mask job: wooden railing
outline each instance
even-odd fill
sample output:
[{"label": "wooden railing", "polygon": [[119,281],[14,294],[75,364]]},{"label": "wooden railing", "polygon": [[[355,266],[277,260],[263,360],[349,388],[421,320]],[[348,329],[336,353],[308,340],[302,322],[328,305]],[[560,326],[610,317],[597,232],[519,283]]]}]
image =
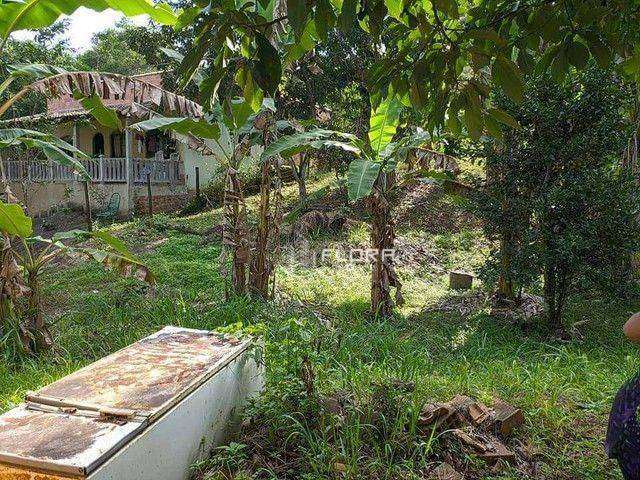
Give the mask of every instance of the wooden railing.
[{"label": "wooden railing", "polygon": [[[55,163],[35,160],[3,160],[4,174],[9,181],[48,182],[64,182],[78,180],[72,168]],[[133,179],[134,183],[145,183],[149,174],[152,183],[176,184],[182,182],[180,159],[175,155],[168,159],[152,159],[136,158],[132,159]],[[127,158],[115,158],[99,157],[81,161],[89,174],[93,183],[127,183]]]}]

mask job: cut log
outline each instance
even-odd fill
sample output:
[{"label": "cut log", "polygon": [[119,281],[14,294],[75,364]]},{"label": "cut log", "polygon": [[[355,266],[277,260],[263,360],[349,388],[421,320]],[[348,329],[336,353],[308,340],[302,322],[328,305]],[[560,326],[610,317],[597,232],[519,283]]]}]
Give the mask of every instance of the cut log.
[{"label": "cut log", "polygon": [[423,409],[419,421],[419,425],[423,427],[428,426],[438,428],[444,424],[451,426],[463,426],[468,424],[470,420],[474,420],[474,415],[478,416],[484,411],[489,412],[490,410],[485,406],[476,402],[473,398],[463,395],[457,395],[447,403],[441,403],[437,402],[426,405]]},{"label": "cut log", "polygon": [[471,274],[461,271],[451,271],[449,275],[449,284],[450,288],[458,290],[467,290],[471,288],[473,281],[473,277]]},{"label": "cut log", "polygon": [[445,462],[443,462],[436,467],[431,473],[428,480],[464,480],[464,475],[456,471],[452,466]]},{"label": "cut log", "polygon": [[499,442],[496,442],[492,444],[493,449],[478,454],[478,457],[485,461],[490,465],[496,464],[500,459],[512,464],[515,460],[515,456],[514,452],[510,451],[506,446]]},{"label": "cut log", "polygon": [[491,447],[487,445],[479,439],[464,431],[460,429],[451,429],[451,434],[459,440],[461,444],[465,445],[472,448],[478,452],[483,453],[488,452]]},{"label": "cut log", "polygon": [[514,429],[520,426],[524,423],[524,414],[521,410],[505,402],[498,398],[494,399],[494,424],[493,422],[494,431],[504,436],[510,435]]},{"label": "cut log", "polygon": [[424,407],[418,420],[418,426],[423,427],[437,428],[448,421],[455,411],[450,405],[442,403],[433,403],[427,405]]},{"label": "cut log", "polygon": [[464,395],[457,395],[446,404],[455,412],[455,416],[450,423],[452,423],[456,426],[465,426],[469,424],[472,418],[470,412],[471,408],[475,406],[477,402],[471,397]]},{"label": "cut log", "polygon": [[489,408],[480,402],[475,402],[468,407],[468,413],[471,419],[475,426],[479,426],[491,418],[493,412]]}]

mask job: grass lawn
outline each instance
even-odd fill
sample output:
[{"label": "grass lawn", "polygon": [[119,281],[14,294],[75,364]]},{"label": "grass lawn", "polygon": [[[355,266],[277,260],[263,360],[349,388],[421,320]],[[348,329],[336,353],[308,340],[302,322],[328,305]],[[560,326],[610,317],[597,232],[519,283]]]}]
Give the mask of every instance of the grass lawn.
[{"label": "grass lawn", "polygon": [[[55,321],[57,350],[50,355],[14,366],[0,365],[0,410],[6,410],[20,402],[25,392],[53,381],[168,324],[208,329],[237,324],[256,327],[266,335],[267,392],[262,402],[252,407],[253,421],[242,436],[199,467],[200,472],[220,470],[220,474],[199,474],[209,478],[228,478],[231,471],[238,478],[423,478],[431,452],[438,452],[438,440],[412,431],[420,407],[429,400],[446,400],[461,392],[490,403],[495,395],[524,409],[527,422],[512,442],[538,459],[537,473],[527,476],[513,468],[490,474],[468,458],[470,478],[621,479],[616,466],[605,458],[603,444],[609,405],[619,386],[637,371],[637,351],[622,340],[621,325],[640,305],[596,298],[580,299],[571,305],[567,324],[582,320],[579,340],[563,342],[532,333],[491,317],[481,288],[464,293],[452,293],[446,286],[446,269],[478,267],[486,250],[479,231],[471,229],[440,233],[405,230],[400,241],[414,249],[418,246],[429,253],[407,261],[399,267],[407,303],[392,320],[375,320],[367,316],[369,283],[368,268],[341,263],[309,266],[294,255],[296,248],[285,248],[284,262],[278,271],[278,300],[271,306],[241,298],[225,302],[217,262],[221,244],[159,228],[168,218],[158,215],[152,223],[140,220],[112,228],[145,258],[158,278],[155,293],[131,279],[121,279],[90,263],[72,263],[47,274],[47,312]],[[339,236],[312,235],[309,249],[366,244],[367,229],[357,225]],[[211,225],[211,214],[200,214],[184,219],[170,219],[200,229]],[[329,398],[347,405],[341,415],[333,415],[324,406]],[[304,398],[312,376],[313,397]],[[265,451],[255,451],[255,438],[259,438]],[[411,381],[416,388],[402,387]],[[326,178],[313,187],[327,184]]]}]

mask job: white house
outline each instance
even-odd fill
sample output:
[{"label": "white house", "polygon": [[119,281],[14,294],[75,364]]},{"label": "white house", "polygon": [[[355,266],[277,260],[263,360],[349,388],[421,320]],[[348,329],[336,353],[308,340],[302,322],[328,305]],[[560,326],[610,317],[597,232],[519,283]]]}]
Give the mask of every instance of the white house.
[{"label": "white house", "polygon": [[[108,128],[99,124],[71,94],[75,85],[70,85],[69,91],[48,99],[46,113],[8,120],[2,123],[35,128],[37,124],[52,126],[54,133],[89,156],[83,162],[92,179],[88,189],[92,209],[102,209],[115,193],[120,199],[119,212],[124,215],[133,212],[144,212],[147,207],[147,180],[152,184],[153,211],[171,211],[180,208],[196,190],[196,167],[199,172],[200,184],[204,186],[211,178],[216,166],[216,158],[204,156],[196,150],[197,143],[181,136],[179,141],[169,134],[158,131],[143,133]],[[84,186],[69,168],[50,163],[37,156],[28,159],[23,153],[2,159],[6,178],[15,193],[32,214],[38,214],[60,205],[85,207]],[[104,89],[103,103],[117,112],[123,126],[148,118],[155,112],[169,116],[188,116],[196,119],[203,115],[202,109],[197,103],[163,89],[161,71],[131,77],[113,76],[110,80],[120,84],[120,89],[110,90],[111,83],[99,86]],[[96,86],[101,80],[87,72],[76,72],[69,82],[93,81]]]}]

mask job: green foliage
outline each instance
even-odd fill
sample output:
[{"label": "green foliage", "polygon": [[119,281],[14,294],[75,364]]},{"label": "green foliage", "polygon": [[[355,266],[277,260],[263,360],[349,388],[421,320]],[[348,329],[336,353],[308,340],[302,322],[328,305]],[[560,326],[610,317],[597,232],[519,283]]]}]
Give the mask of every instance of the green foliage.
[{"label": "green foliage", "polygon": [[[352,152],[358,155],[361,151],[358,145],[361,145],[354,135],[323,129],[313,129],[308,131],[282,136],[266,148],[262,155],[262,159],[277,155],[288,157],[307,150],[311,148],[334,147],[342,148],[343,150]],[[345,140],[350,143],[332,140],[332,136]]]},{"label": "green foliage", "polygon": [[95,92],[92,96],[88,97],[77,96],[83,108],[97,120],[102,125],[106,127],[120,131],[122,130],[122,123],[116,111],[110,108],[105,107],[100,97]]},{"label": "green foliage", "polygon": [[[262,35],[258,34],[255,36],[256,48],[256,56],[253,63],[253,78],[263,92],[273,97],[280,83],[282,72],[282,66],[280,57],[278,52],[274,46]],[[246,101],[250,102],[253,99],[245,97]]]},{"label": "green foliage", "polygon": [[[521,100],[524,75],[535,70],[539,74],[549,71],[560,82],[572,68],[584,69],[592,57],[605,68],[616,54],[622,58],[620,71],[632,78],[639,78],[635,52],[640,41],[630,22],[635,12],[629,2],[619,2],[605,9],[589,0],[580,0],[571,4],[527,4],[475,2],[460,4],[454,0],[426,2],[421,0],[364,2],[353,0],[339,2],[315,1],[308,3],[287,1],[288,15],[279,17],[274,1],[264,0],[254,11],[243,4],[226,3],[192,6],[175,14],[164,4],[153,5],[144,0],[93,0],[84,6],[98,10],[110,7],[122,11],[129,16],[147,12],[156,22],[176,25],[178,30],[190,29],[195,40],[182,61],[179,71],[185,86],[204,63],[208,68],[202,83],[207,86],[203,102],[208,105],[217,95],[218,87],[224,78],[233,78],[249,103],[257,106],[264,92],[273,96],[281,81],[284,65],[302,57],[321,39],[325,39],[336,21],[347,35],[361,27],[371,33],[374,41],[382,44],[384,53],[371,70],[367,83],[375,94],[374,105],[393,90],[405,105],[413,104],[423,115],[428,131],[446,126],[456,133],[461,132],[459,119],[463,118],[468,135],[477,138],[483,133],[500,135],[495,120],[488,112],[492,107],[490,95],[494,85],[516,101]],[[58,5],[48,0],[33,0],[29,2],[10,2],[0,5],[0,36],[6,37],[16,28],[35,28],[49,26],[64,13],[72,13],[80,4],[72,2]],[[232,96],[238,93],[229,87],[227,94]]]},{"label": "green foliage", "polygon": [[[135,275],[146,282],[153,282],[153,277],[148,267],[129,251],[123,242],[107,232],[101,231],[87,232],[77,230],[55,234],[50,240],[33,234],[33,220],[25,214],[24,210],[19,204],[7,204],[0,201],[0,229],[3,283],[0,301],[0,345],[6,361],[16,362],[26,354],[37,354],[50,349],[53,342],[49,326],[42,313],[41,298],[41,275],[59,255],[78,254],[94,260],[126,276]],[[91,239],[102,243],[106,248],[101,249],[91,245],[69,245],[63,242],[70,239],[81,241]],[[42,244],[45,248],[35,248]]]},{"label": "green foliage", "polygon": [[[310,149],[318,149],[336,147],[354,154],[358,157],[350,162],[347,174],[347,187],[349,199],[356,200],[370,195],[382,172],[394,170],[400,162],[405,160],[410,149],[423,145],[430,137],[425,132],[419,131],[414,134],[405,132],[404,136],[395,142],[391,141],[396,133],[402,108],[397,98],[391,97],[381,102],[378,108],[373,111],[370,119],[369,144],[352,134],[321,129],[317,129],[281,137],[264,151],[263,157],[279,154],[287,156]],[[341,141],[333,140],[337,136]]]},{"label": "green foliage", "polygon": [[11,32],[19,30],[34,29],[50,26],[63,15],[70,15],[82,6],[98,11],[102,11],[111,8],[122,12],[129,17],[145,14],[149,15],[156,22],[170,25],[175,23],[177,18],[175,14],[167,4],[163,3],[154,4],[147,0],[128,0],[124,1],[108,0],[91,0],[87,1],[69,0],[62,2],[55,0],[31,0],[24,2],[7,2],[0,4],[0,52]]},{"label": "green foliage", "polygon": [[[128,75],[133,75],[147,72],[152,70],[144,55],[132,48],[130,41],[128,29],[134,27],[122,26],[123,27],[108,29],[96,34],[92,41],[92,46],[78,56],[78,61],[84,66],[83,70],[90,70]],[[139,33],[145,29],[135,29]]]},{"label": "green foliage", "polygon": [[[51,44],[50,42],[43,43],[35,41],[12,41],[7,43],[0,57],[0,79],[2,79],[0,89],[0,103],[9,99],[32,81],[68,69],[75,69],[79,66],[77,61],[64,43],[59,42]],[[42,96],[34,93],[29,95],[19,103],[12,106],[8,113],[13,117],[17,117],[42,113],[46,110],[46,102]]]},{"label": "green foliage", "polygon": [[380,156],[384,149],[388,146],[395,134],[399,121],[402,105],[397,97],[393,96],[380,103],[377,108],[372,111],[370,119],[370,125],[368,137],[374,156]]},{"label": "green foliage", "polygon": [[157,116],[148,120],[142,121],[135,124],[131,125],[130,129],[146,132],[153,130],[172,131],[185,135],[190,134],[200,138],[205,138],[210,139],[219,137],[220,133],[220,129],[218,125],[199,120],[194,120],[190,118],[178,117],[165,117]]},{"label": "green foliage", "polygon": [[347,175],[348,196],[350,200],[356,200],[369,195],[372,191],[375,183],[377,180],[381,170],[381,163],[375,162],[364,159],[356,159],[350,163]]},{"label": "green foliage", "polygon": [[18,236],[22,238],[30,237],[33,233],[33,224],[32,219],[25,214],[23,208],[16,204],[7,204],[1,201],[0,202],[0,231],[11,236]]},{"label": "green foliage", "polygon": [[497,240],[485,272],[488,278],[495,278],[497,274],[513,282],[517,288],[542,288],[549,310],[549,318],[555,326],[559,323],[569,297],[577,292],[595,289],[621,293],[628,290],[631,280],[630,260],[639,247],[638,203],[633,180],[619,166],[621,152],[626,140],[626,126],[618,113],[626,100],[611,76],[591,69],[561,87],[548,78],[543,81],[535,80],[529,84],[521,107],[500,99],[508,112],[521,126],[520,130],[505,129],[503,144],[492,142],[487,144],[487,182],[478,200],[476,211],[484,220],[488,237]]}]

